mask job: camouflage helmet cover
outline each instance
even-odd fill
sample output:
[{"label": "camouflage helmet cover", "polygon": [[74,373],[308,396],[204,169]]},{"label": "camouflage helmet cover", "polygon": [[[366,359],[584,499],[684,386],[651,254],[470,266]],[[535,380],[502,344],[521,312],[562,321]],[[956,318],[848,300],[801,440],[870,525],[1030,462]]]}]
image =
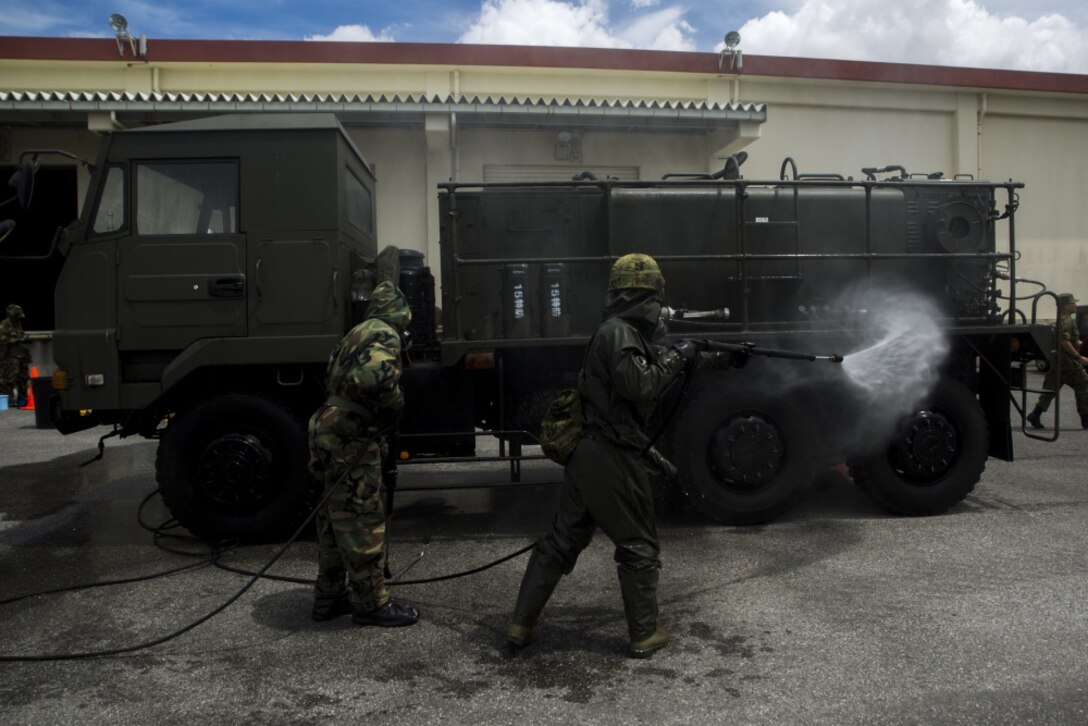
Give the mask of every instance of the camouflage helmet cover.
[{"label": "camouflage helmet cover", "polygon": [[374,290],[370,298],[366,319],[378,319],[387,323],[403,333],[411,323],[412,316],[409,304],[401,291],[390,282],[382,282]]},{"label": "camouflage helmet cover", "polygon": [[1076,304],[1078,301],[1072,293],[1063,293],[1058,296],[1058,301],[1060,305],[1072,304]]},{"label": "camouflage helmet cover", "polygon": [[644,289],[651,290],[661,293],[664,288],[664,278],[656,261],[647,254],[632,253],[620,257],[612,266],[609,278],[608,290],[612,291],[624,289]]},{"label": "camouflage helmet cover", "polygon": [[13,319],[19,319],[26,318],[23,309],[18,304],[9,304],[6,309],[6,317]]}]

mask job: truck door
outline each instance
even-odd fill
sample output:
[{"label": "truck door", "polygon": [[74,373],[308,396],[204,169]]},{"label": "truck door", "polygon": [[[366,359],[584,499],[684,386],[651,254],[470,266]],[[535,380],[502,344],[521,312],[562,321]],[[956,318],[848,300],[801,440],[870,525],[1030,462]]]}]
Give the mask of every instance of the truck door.
[{"label": "truck door", "polygon": [[135,220],[131,235],[118,240],[118,305],[119,349],[131,351],[181,350],[198,339],[247,335],[246,237],[239,229],[239,177],[237,160],[135,162],[134,166],[135,186],[134,194]]}]

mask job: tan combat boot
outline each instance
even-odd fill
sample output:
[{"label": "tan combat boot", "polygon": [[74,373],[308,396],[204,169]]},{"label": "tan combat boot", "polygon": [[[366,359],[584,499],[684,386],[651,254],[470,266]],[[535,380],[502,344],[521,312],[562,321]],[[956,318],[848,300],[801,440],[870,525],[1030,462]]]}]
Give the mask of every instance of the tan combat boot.
[{"label": "tan combat boot", "polygon": [[520,625],[511,622],[507,629],[506,640],[508,645],[511,649],[518,650],[528,645],[532,640],[532,627]]},{"label": "tan combat boot", "polygon": [[663,648],[668,644],[670,636],[667,630],[663,627],[657,626],[655,632],[645,639],[637,641],[632,641],[629,646],[629,656],[637,658],[648,658],[655,652]]}]

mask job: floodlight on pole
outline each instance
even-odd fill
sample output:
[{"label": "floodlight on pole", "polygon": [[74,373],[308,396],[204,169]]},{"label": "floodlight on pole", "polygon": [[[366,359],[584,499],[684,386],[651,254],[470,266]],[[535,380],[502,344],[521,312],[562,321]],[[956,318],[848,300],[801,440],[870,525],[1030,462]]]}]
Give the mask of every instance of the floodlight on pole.
[{"label": "floodlight on pole", "polygon": [[720,53],[718,65],[720,71],[723,67],[725,56],[730,56],[730,69],[739,72],[743,67],[742,51],[737,47],[742,39],[738,31],[729,31],[724,37],[724,47]]},{"label": "floodlight on pole", "polygon": [[109,16],[108,21],[110,28],[115,32],[115,38],[120,56],[124,57],[124,45],[126,40],[131,48],[133,57],[137,57],[146,58],[147,50],[147,40],[146,35],[141,35],[138,39],[133,37],[128,30],[128,21],[121,13],[114,13]]}]

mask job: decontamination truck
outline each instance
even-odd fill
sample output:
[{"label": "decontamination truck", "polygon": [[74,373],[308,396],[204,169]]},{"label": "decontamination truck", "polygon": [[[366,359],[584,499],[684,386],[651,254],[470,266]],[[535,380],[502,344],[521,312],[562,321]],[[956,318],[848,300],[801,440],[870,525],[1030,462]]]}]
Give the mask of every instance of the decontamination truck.
[{"label": "decontamination truck", "polygon": [[[1012,459],[1012,409],[1023,403],[1025,363],[1049,358],[1054,327],[1035,323],[1040,296],[1017,301],[1015,216],[1020,184],[909,174],[900,167],[866,170],[862,178],[803,174],[787,159],[778,180],[745,180],[735,156],[719,172],[628,183],[585,174],[564,183],[446,183],[438,186],[441,260],[403,253],[401,282],[415,313],[399,454],[407,460],[474,455],[479,432],[496,434],[515,454],[534,437],[543,409],[556,391],[573,385],[587,339],[599,320],[610,265],[632,250],[654,255],[666,276],[670,335],[815,352],[847,353],[866,343],[876,311],[886,290],[905,291],[932,307],[947,350],[913,391],[911,406],[883,428],[872,423],[873,403],[832,368],[754,357],[743,370],[698,371],[662,401],[659,446],[679,469],[675,487],[697,513],[728,523],[762,522],[780,513],[825,468],[846,461],[855,480],[874,500],[898,513],[925,514],[947,510],[973,490],[989,456]],[[54,240],[65,261],[56,286],[52,420],[63,433],[100,425],[158,440],[157,475],[164,501],[185,527],[209,537],[280,536],[308,512],[318,493],[306,469],[306,419],[324,399],[322,380],[328,353],[365,310],[367,265],[381,245],[375,234],[375,179],[362,154],[333,115],[251,114],[188,121],[104,134],[81,215]],[[26,202],[38,151],[27,153],[13,183]],[[428,262],[441,265],[440,298]],[[844,298],[847,288],[869,294]]]}]

